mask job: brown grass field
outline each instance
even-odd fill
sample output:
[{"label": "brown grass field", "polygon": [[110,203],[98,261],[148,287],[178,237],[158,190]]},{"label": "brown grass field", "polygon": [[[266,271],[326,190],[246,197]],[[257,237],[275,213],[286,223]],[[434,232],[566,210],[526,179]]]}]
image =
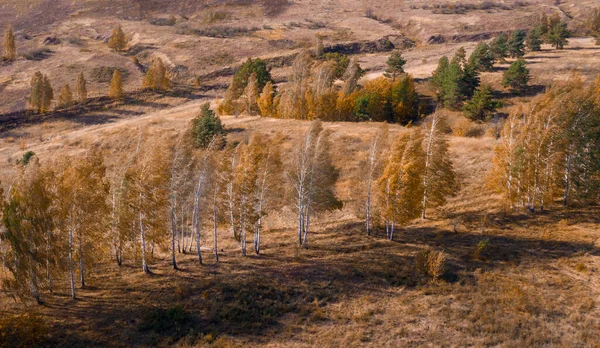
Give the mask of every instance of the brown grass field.
[{"label": "brown grass field", "polygon": [[[226,225],[219,228],[220,263],[216,264],[209,248],[203,249],[205,265],[199,266],[193,254],[178,254],[181,271],[172,271],[167,246],[158,246],[150,265],[153,273],[145,276],[138,261],[126,254],[125,264],[119,269],[109,256],[96,265],[85,289],[78,289],[78,301],[71,302],[66,275],[53,296],[44,296],[45,305],[21,304],[0,293],[0,325],[25,312],[38,315],[46,346],[75,347],[141,347],[164,346],[189,347],[342,347],[600,347],[600,206],[564,208],[557,204],[545,212],[529,213],[504,212],[498,198],[484,186],[497,140],[493,135],[494,124],[475,124],[465,119],[461,112],[443,110],[451,128],[450,153],[460,181],[460,192],[441,207],[429,212],[429,220],[417,220],[399,229],[393,242],[385,239],[385,231],[377,229],[372,237],[366,237],[361,201],[356,193],[361,162],[378,123],[325,123],[331,134],[334,164],[342,173],[335,192],[345,203],[344,209],[317,216],[308,249],[297,248],[293,212],[289,206],[268,216],[261,255],[242,256]],[[274,8],[266,1],[223,0],[201,1],[84,1],[0,0],[0,29],[13,20],[21,52],[44,48],[43,40],[50,35],[62,39],[40,60],[19,59],[11,65],[0,63],[0,186],[7,188],[19,171],[16,162],[27,151],[34,151],[42,161],[77,154],[95,144],[106,151],[109,170],[142,130],[150,136],[183,132],[205,101],[216,105],[232,75],[222,69],[236,67],[248,57],[282,59],[314,44],[315,33],[325,34],[325,43],[374,41],[391,34],[412,40],[415,47],[403,49],[407,72],[416,77],[419,93],[430,97],[427,80],[442,55],[451,55],[463,45],[469,54],[480,38],[515,28],[528,28],[539,11],[560,13],[574,30],[581,29],[583,16],[600,1],[553,0],[495,1],[510,7],[453,14],[437,14],[417,0],[368,2],[356,0],[296,1]],[[532,75],[531,87],[525,96],[515,96],[501,89],[501,74],[509,65],[499,65],[495,72],[482,74],[482,82],[491,85],[505,105],[499,112],[505,116],[515,105],[528,102],[552,83],[577,74],[590,82],[600,71],[600,49],[592,38],[577,36],[561,52],[548,47],[525,56]],[[48,74],[55,87],[74,81],[78,71],[85,71],[92,100],[84,109],[73,108],[42,116],[23,113],[31,75],[38,69]],[[284,135],[283,156],[310,123],[302,121],[223,116],[230,142],[247,139],[253,132]],[[136,55],[143,65],[159,55],[174,72],[175,89],[167,94],[154,94],[139,90],[142,73],[130,58]],[[126,102],[116,104],[104,98],[109,85],[91,72],[102,67],[125,69]],[[425,250],[444,251],[448,266],[437,281],[418,271],[416,258]],[[389,52],[355,52],[369,79],[382,75]],[[109,51],[104,42],[115,23],[121,23],[130,39],[129,53],[122,55]],[[259,29],[223,39],[183,33],[182,29],[207,29],[218,25]],[[174,27],[153,25],[150,20],[174,14],[178,22]],[[273,66],[273,77],[284,83],[289,63]],[[389,125],[392,136],[406,131],[405,127]],[[207,230],[202,244],[212,246],[212,237]],[[16,346],[17,342],[1,342],[0,346]],[[443,5],[460,1],[431,1]],[[201,85],[191,84],[199,76]]]}]

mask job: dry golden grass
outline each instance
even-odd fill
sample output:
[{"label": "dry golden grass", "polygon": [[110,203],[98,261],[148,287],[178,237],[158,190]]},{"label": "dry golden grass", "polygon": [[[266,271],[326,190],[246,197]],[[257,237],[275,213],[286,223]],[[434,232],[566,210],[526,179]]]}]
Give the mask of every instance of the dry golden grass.
[{"label": "dry golden grass", "polygon": [[[385,240],[383,231],[375,229],[373,237],[366,237],[362,218],[363,199],[356,193],[360,183],[360,160],[366,154],[368,138],[376,133],[379,124],[325,123],[331,132],[334,163],[342,172],[336,191],[346,204],[343,210],[317,217],[308,250],[295,246],[294,212],[289,206],[271,214],[265,223],[263,255],[242,258],[225,225],[219,231],[220,264],[204,249],[205,266],[198,265],[193,254],[178,255],[181,272],[170,269],[167,248],[160,245],[151,264],[153,275],[144,275],[132,254],[126,256],[125,265],[119,269],[107,256],[94,270],[87,288],[78,290],[78,301],[70,303],[67,282],[58,282],[56,294],[45,298],[45,305],[37,309],[42,316],[19,317],[23,307],[0,294],[0,314],[3,327],[23,327],[12,336],[37,332],[50,346],[206,346],[223,347],[246,346],[294,347],[331,346],[491,346],[514,347],[537,346],[597,346],[600,342],[600,283],[597,276],[600,266],[600,208],[596,206],[575,209],[554,207],[548,212],[533,214],[507,214],[500,209],[499,198],[485,188],[485,179],[491,163],[497,129],[465,120],[461,113],[444,111],[451,127],[450,154],[460,182],[460,192],[441,207],[427,213],[432,218],[402,226],[393,242]],[[325,36],[326,42],[373,40],[392,34],[404,34],[416,40],[418,47],[402,52],[408,60],[406,70],[420,80],[429,77],[441,55],[452,55],[462,45],[470,53],[476,42],[424,45],[430,35],[468,35],[521,27],[542,8],[559,11],[553,1],[530,0],[528,6],[517,11],[474,11],[464,15],[442,15],[420,8],[421,2],[384,0],[370,6],[377,19],[365,18],[365,1],[343,0],[343,6],[298,1],[265,19],[261,5],[221,5],[205,8],[174,0],[164,7],[151,3],[146,10],[157,17],[178,11],[190,12],[188,25],[204,29],[213,25],[243,25],[261,28],[252,34],[229,38],[210,38],[178,33],[177,27],[156,26],[137,16],[134,2],[123,2],[120,12],[132,19],[120,21],[131,39],[131,51],[144,65],[157,55],[178,72],[177,80],[187,84],[193,77],[238,63],[250,56],[278,57],[312,45],[316,32]],[[45,60],[0,65],[0,113],[23,108],[31,74],[37,69],[49,74],[54,84],[72,83],[78,71],[108,66],[126,69],[130,74],[125,87],[134,96],[127,104],[107,104],[99,109],[66,117],[36,120],[0,133],[0,185],[8,186],[18,171],[15,161],[26,151],[33,151],[45,162],[58,156],[77,155],[94,144],[106,151],[109,170],[142,130],[151,136],[185,130],[203,102],[221,97],[220,86],[230,78],[223,76],[207,82],[218,87],[206,93],[195,90],[158,95],[138,94],[141,73],[130,58],[109,51],[102,39],[115,24],[114,10],[102,0],[73,2],[71,16],[49,12],[43,22],[39,17],[42,1],[13,2],[0,0],[0,21],[18,14],[22,24],[41,22],[31,40],[19,39],[20,50],[36,50],[49,32],[63,40]],[[590,39],[573,38],[565,51],[545,50],[525,57],[532,71],[534,88],[522,98],[501,91],[500,81],[504,66],[482,76],[482,81],[493,86],[506,105],[500,112],[507,113],[514,104],[529,100],[548,83],[567,78],[574,69],[588,78],[599,72],[597,49]],[[230,141],[242,141],[254,132],[284,135],[283,156],[308,126],[308,122],[250,117],[223,117]],[[370,78],[381,75],[388,53],[358,55]],[[597,1],[564,1],[559,9],[576,17],[596,5]],[[90,79],[91,97],[106,94],[107,84]],[[289,48],[275,47],[269,40],[289,40]],[[272,70],[277,80],[286,76],[287,67]],[[432,96],[424,81],[418,82],[419,93]],[[390,128],[392,137],[407,130],[394,124]],[[204,245],[213,245],[207,231]]]}]

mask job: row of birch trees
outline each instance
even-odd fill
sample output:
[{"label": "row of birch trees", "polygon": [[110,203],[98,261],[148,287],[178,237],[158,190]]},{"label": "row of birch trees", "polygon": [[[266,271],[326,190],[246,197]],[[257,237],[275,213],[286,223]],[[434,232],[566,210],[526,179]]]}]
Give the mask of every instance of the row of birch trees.
[{"label": "row of birch trees", "polygon": [[406,223],[419,217],[426,219],[428,209],[443,205],[448,197],[455,195],[458,190],[458,181],[450,158],[448,140],[445,132],[447,129],[444,118],[435,112],[422,128],[412,128],[398,135],[390,141],[387,125],[382,125],[370,142],[364,167],[365,217],[367,235],[370,235],[374,220],[384,225],[387,239],[393,240],[395,227]]},{"label": "row of birch trees", "polygon": [[600,101],[598,97],[600,89],[600,79],[588,86],[577,76],[573,76],[567,82],[556,85],[529,105],[518,108],[506,119],[500,142],[496,147],[492,170],[488,179],[489,186],[502,195],[507,208],[524,209],[531,211],[543,210],[559,200],[563,205],[588,203],[600,199]]},{"label": "row of birch trees", "polygon": [[[150,274],[155,251],[170,253],[173,269],[178,269],[177,256],[180,252],[196,254],[199,265],[203,263],[204,252],[210,251],[218,263],[218,234],[229,230],[242,255],[247,255],[247,241],[252,239],[252,251],[260,255],[265,216],[288,204],[297,207],[301,237],[298,244],[306,247],[312,215],[318,212],[342,207],[334,192],[339,172],[330,162],[328,133],[317,120],[284,159],[281,154],[282,136],[277,135],[269,137],[256,133],[240,144],[225,144],[222,135],[216,135],[202,148],[194,146],[194,139],[188,135],[150,135],[143,131],[128,144],[116,149],[110,156],[94,147],[84,154],[43,163],[36,155],[26,164],[21,164],[18,177],[1,196],[0,256],[4,272],[3,288],[15,297],[33,298],[41,304],[43,292],[51,293],[68,279],[71,297],[76,298],[78,288],[84,288],[89,270],[93,270],[110,255],[115,265],[133,264]],[[106,163],[104,158],[111,158],[111,163]]]}]

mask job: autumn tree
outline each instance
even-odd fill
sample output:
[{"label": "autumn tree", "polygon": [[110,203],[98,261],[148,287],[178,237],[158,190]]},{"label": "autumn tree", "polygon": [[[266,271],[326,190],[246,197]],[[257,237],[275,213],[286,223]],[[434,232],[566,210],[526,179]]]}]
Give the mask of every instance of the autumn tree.
[{"label": "autumn tree", "polygon": [[261,116],[266,117],[277,117],[277,106],[275,103],[275,98],[276,94],[275,89],[273,83],[269,81],[264,87],[257,101],[257,103]]},{"label": "autumn tree", "polygon": [[398,224],[403,224],[418,217],[422,210],[423,188],[423,176],[425,164],[424,157],[424,152],[422,147],[423,139],[419,131],[411,131],[410,133],[398,136],[391,150],[382,175],[377,183],[379,196],[378,200],[386,228],[386,235],[389,240],[393,240],[395,227]]},{"label": "autumn tree", "polygon": [[9,26],[6,30],[3,43],[2,56],[2,60],[9,61],[14,61],[16,58],[16,52],[17,54],[16,48],[15,37],[12,26]]},{"label": "autumn tree", "polygon": [[522,93],[527,87],[530,77],[529,69],[526,68],[525,60],[521,58],[512,63],[508,69],[504,72],[503,79],[503,87],[508,88],[517,93]]},{"label": "autumn tree", "polygon": [[67,239],[67,256],[66,263],[68,267],[72,299],[76,298],[75,281],[75,263],[79,263],[79,277],[80,285],[83,289],[86,284],[86,267],[92,264],[102,245],[104,229],[109,210],[108,205],[109,184],[106,178],[106,169],[102,155],[96,150],[91,150],[87,155],[81,158],[68,158],[57,165],[57,192],[55,204],[56,209],[57,225]]},{"label": "autumn tree", "polygon": [[179,212],[183,211],[187,198],[193,189],[193,177],[195,165],[196,164],[192,149],[192,145],[188,138],[182,132],[172,144],[170,152],[171,156],[170,173],[169,201],[170,217],[171,241],[171,251],[172,265],[175,270],[178,269],[176,257],[176,241],[180,238],[178,232],[178,225],[181,217]]},{"label": "autumn tree", "polygon": [[165,144],[158,138],[156,142],[146,143],[133,164],[126,173],[126,200],[132,214],[128,215],[134,220],[129,223],[135,223],[140,239],[142,270],[146,273],[151,273],[148,262],[149,254],[148,249],[151,244],[159,242],[164,239],[164,234],[168,219],[168,207],[170,168],[169,156]]},{"label": "autumn tree", "polygon": [[595,38],[595,43],[596,45],[600,45],[600,8],[597,8],[593,9],[587,23],[587,29],[591,36]]},{"label": "autumn tree", "polygon": [[380,77],[366,82],[361,90],[355,93],[356,96],[354,108],[355,121],[369,120],[379,122],[386,121],[392,123],[397,123],[406,124],[418,117],[418,97],[415,90],[414,81],[411,76],[407,74],[403,74],[393,81],[384,77]]},{"label": "autumn tree", "polygon": [[41,294],[44,283],[44,274],[48,269],[48,264],[56,262],[54,250],[48,248],[52,243],[52,201],[53,197],[46,184],[46,175],[40,167],[39,162],[35,161],[21,168],[20,176],[9,192],[7,200],[2,206],[2,221],[5,229],[0,229],[0,238],[7,247],[2,254],[2,261],[11,276],[2,280],[4,290],[8,292],[10,296],[24,300],[32,297],[38,304],[42,303]]},{"label": "autumn tree", "polygon": [[311,87],[312,68],[314,63],[310,53],[305,51],[299,54],[294,61],[290,78],[285,90],[282,93],[279,105],[278,115],[282,118],[300,119],[304,120],[309,119],[309,101],[307,95]]},{"label": "autumn tree", "polygon": [[124,95],[123,92],[123,86],[122,77],[120,71],[117,69],[115,69],[113,75],[110,85],[108,96],[113,99],[116,100],[122,100]]},{"label": "autumn tree", "polygon": [[54,96],[52,88],[49,80],[47,76],[38,71],[34,75],[31,81],[31,91],[30,96],[28,100],[31,107],[35,112],[40,113],[44,113],[50,111],[50,110]]},{"label": "autumn tree", "polygon": [[110,37],[108,41],[108,47],[118,52],[122,51],[126,48],[127,44],[127,42],[125,34],[122,29],[120,24],[117,24],[113,30]]},{"label": "autumn tree", "polygon": [[66,86],[65,84],[61,90],[61,91],[59,99],[59,107],[66,108],[70,107],[73,103],[73,95],[70,87],[67,83]]},{"label": "autumn tree", "polygon": [[244,102],[245,110],[247,114],[252,116],[259,112],[259,110],[257,102],[259,98],[259,93],[261,92],[259,89],[257,77],[254,72],[249,78],[246,87],[242,96]]},{"label": "autumn tree", "polygon": [[593,88],[586,88],[580,78],[572,78],[568,81],[554,86],[542,96],[536,99],[531,107],[526,110],[518,110],[507,119],[500,143],[496,148],[493,165],[489,182],[496,191],[502,194],[509,208],[525,208],[532,212],[538,209],[542,210],[560,196],[564,205],[573,202],[585,202],[596,199],[599,191],[598,178],[600,162],[597,148],[599,144],[600,114],[594,95]]},{"label": "autumn tree", "polygon": [[273,211],[282,204],[282,195],[278,194],[283,190],[283,166],[279,147],[281,142],[281,135],[269,140],[263,140],[263,135],[255,135],[251,142],[251,146],[256,148],[257,154],[255,158],[257,162],[256,165],[257,169],[255,197],[253,210],[255,215],[253,243],[254,252],[258,255],[261,250],[261,239],[263,227],[263,220],[267,216],[269,211]]},{"label": "autumn tree", "polygon": [[218,113],[224,115],[229,115],[236,114],[243,111],[244,105],[239,99],[243,96],[251,76],[254,74],[256,79],[256,90],[261,91],[268,82],[273,82],[270,71],[265,61],[259,58],[255,59],[249,59],[238,69],[234,75],[231,83],[225,93],[225,97],[222,103],[219,104]]},{"label": "autumn tree", "polygon": [[373,199],[374,195],[373,193],[375,184],[381,174],[384,159],[388,145],[388,136],[389,130],[386,124],[382,124],[372,138],[369,145],[366,164],[364,167],[366,171],[365,181],[364,179],[366,197],[365,204],[365,212],[366,222],[365,220],[367,235],[371,236],[371,222]]},{"label": "autumn tree", "polygon": [[454,195],[457,191],[457,180],[449,154],[449,145],[444,131],[445,127],[445,121],[436,111],[426,125],[424,142],[425,158],[425,162],[422,176],[423,180],[423,190],[421,214],[422,219],[426,218],[426,208],[440,206],[444,204],[448,196]]},{"label": "autumn tree", "polygon": [[75,88],[76,99],[78,103],[82,104],[86,104],[88,94],[86,85],[87,83],[84,76],[83,72],[81,72],[76,79]]},{"label": "autumn tree", "polygon": [[167,90],[171,88],[171,82],[167,74],[167,70],[161,58],[155,58],[150,66],[147,71],[143,81],[143,87],[147,89],[151,89],[153,91],[160,91]]},{"label": "autumn tree", "polygon": [[315,40],[316,38],[316,42],[315,57],[317,57],[318,58],[324,55],[324,49],[323,40],[323,36],[319,34],[317,34]]},{"label": "autumn tree", "polygon": [[327,132],[323,128],[321,122],[317,120],[312,122],[310,127],[299,143],[294,147],[290,164],[286,172],[293,199],[297,212],[297,225],[298,245],[307,247],[311,216],[316,212],[340,208],[342,204],[336,197],[334,187],[339,175],[338,171],[332,164],[329,149],[330,145]]}]

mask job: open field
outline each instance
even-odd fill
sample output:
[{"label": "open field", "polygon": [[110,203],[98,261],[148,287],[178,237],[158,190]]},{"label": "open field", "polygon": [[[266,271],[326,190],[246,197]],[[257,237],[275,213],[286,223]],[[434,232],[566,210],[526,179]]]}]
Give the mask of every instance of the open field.
[{"label": "open field", "polygon": [[[428,212],[428,220],[416,220],[398,228],[393,241],[387,240],[382,227],[365,236],[364,198],[359,193],[369,142],[380,125],[376,123],[327,122],[323,126],[330,133],[332,163],[341,173],[334,192],[344,203],[343,209],[316,215],[307,248],[298,247],[293,203],[267,216],[260,255],[243,256],[226,223],[218,227],[219,264],[212,254],[212,226],[205,226],[202,238],[204,265],[199,265],[194,253],[177,254],[180,271],[172,270],[168,243],[157,245],[149,262],[152,274],[143,274],[140,260],[126,253],[123,266],[117,267],[108,250],[90,272],[85,289],[77,289],[77,300],[72,302],[67,276],[56,281],[54,295],[43,294],[44,304],[20,303],[0,292],[0,326],[25,312],[37,318],[44,346],[101,347],[214,347],[358,347],[600,347],[600,205],[563,207],[558,201],[542,213],[506,212],[499,197],[486,186],[501,122],[516,106],[532,101],[553,83],[579,76],[588,84],[600,73],[600,50],[593,38],[582,35],[585,17],[600,1],[496,0],[481,8],[483,1],[382,1],[371,4],[360,0],[274,1],[227,0],[183,1],[32,0],[22,1],[0,0],[0,32],[9,21],[15,27],[18,51],[26,54],[11,64],[0,61],[0,188],[6,193],[20,173],[18,162],[30,150],[44,163],[84,153],[92,147],[103,151],[109,173],[135,148],[136,139],[173,138],[186,131],[204,103],[217,107],[236,69],[250,56],[266,59],[276,82],[285,84],[295,54],[314,47],[316,34],[323,36],[327,52],[342,51],[357,59],[366,72],[361,82],[383,75],[391,49],[379,47],[384,38],[408,60],[404,70],[415,78],[417,92],[426,99],[434,96],[428,81],[441,56],[452,56],[462,46],[469,55],[480,41],[516,29],[529,29],[538,13],[559,13],[576,35],[562,51],[543,44],[543,50],[524,55],[532,76],[529,89],[520,97],[503,89],[500,82],[512,59],[481,75],[482,84],[490,85],[503,105],[490,123],[469,122],[461,111],[445,109],[438,111],[448,119],[449,154],[458,178],[459,191],[443,205]],[[228,143],[245,142],[254,134],[280,135],[284,165],[291,161],[292,147],[310,127],[310,122],[245,116],[221,116]],[[38,116],[25,110],[31,77],[37,70],[49,75],[57,97],[61,85],[74,82],[79,71],[86,73],[90,102]],[[154,93],[140,89],[144,72],[156,56],[165,62],[175,87],[167,93]],[[444,252],[447,264],[438,280],[419,269],[419,258],[427,251]],[[107,97],[111,70],[123,71],[126,99],[118,104]],[[129,41],[126,53],[112,52],[105,43],[116,23],[121,23]],[[406,127],[389,124],[391,138],[426,124],[431,114]],[[20,345],[0,338],[0,347]],[[58,44],[44,43],[47,38],[58,38]],[[7,276],[0,267],[0,279]],[[174,15],[175,23],[165,24]]]}]

